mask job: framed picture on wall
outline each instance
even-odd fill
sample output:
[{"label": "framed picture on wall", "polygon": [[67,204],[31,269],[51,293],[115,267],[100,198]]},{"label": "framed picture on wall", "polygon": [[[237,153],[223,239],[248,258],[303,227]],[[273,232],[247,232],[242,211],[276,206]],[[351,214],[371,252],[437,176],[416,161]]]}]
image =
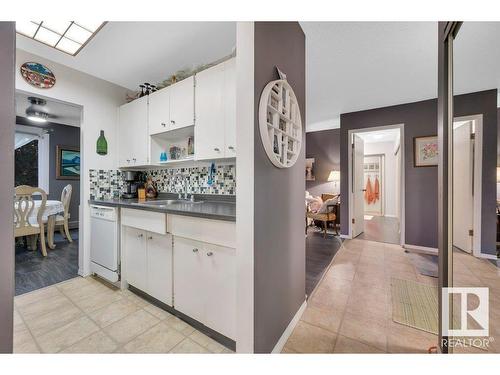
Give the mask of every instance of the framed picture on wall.
[{"label": "framed picture on wall", "polygon": [[56,145],[56,179],[65,180],[76,180],[80,179],[80,151],[79,147]]},{"label": "framed picture on wall", "polygon": [[305,180],[308,181],[315,181],[315,174],[314,167],[315,159],[313,158],[306,158],[305,169]]},{"label": "framed picture on wall", "polygon": [[439,154],[438,149],[438,139],[437,134],[436,136],[414,137],[414,167],[423,167],[438,166],[438,158]]}]

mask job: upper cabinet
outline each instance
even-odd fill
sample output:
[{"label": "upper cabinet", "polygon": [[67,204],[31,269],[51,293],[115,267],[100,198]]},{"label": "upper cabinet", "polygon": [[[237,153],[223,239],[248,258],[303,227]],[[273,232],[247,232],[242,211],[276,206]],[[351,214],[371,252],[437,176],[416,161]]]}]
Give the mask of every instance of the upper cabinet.
[{"label": "upper cabinet", "polygon": [[155,92],[149,95],[149,134],[152,135],[164,132],[170,129],[170,90],[168,87],[161,90]]},{"label": "upper cabinet", "polygon": [[149,164],[149,152],[148,121],[148,97],[142,97],[124,105],[119,108],[118,148],[119,158],[119,167],[131,167],[145,165]]},{"label": "upper cabinet", "polygon": [[170,91],[170,130],[174,130],[176,129],[194,125],[195,121],[195,95],[194,76],[191,76],[169,87]]},{"label": "upper cabinet", "polygon": [[195,138],[195,156],[197,160],[236,157],[235,133],[236,125],[236,82],[235,78],[236,72],[235,60],[234,58],[205,70],[196,75],[196,90],[195,101],[196,115]]}]

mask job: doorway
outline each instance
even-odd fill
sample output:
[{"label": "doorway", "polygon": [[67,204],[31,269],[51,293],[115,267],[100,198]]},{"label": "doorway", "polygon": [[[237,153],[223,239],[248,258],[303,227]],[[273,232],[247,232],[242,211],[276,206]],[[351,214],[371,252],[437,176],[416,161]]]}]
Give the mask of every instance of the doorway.
[{"label": "doorway", "polygon": [[404,188],[404,145],[401,141],[403,130],[403,125],[391,125],[380,127],[354,130],[349,132],[352,151],[349,156],[349,175],[350,187],[349,204],[350,218],[349,222],[351,238],[355,238],[385,243],[404,244],[404,216],[403,212]]},{"label": "doorway", "polygon": [[453,247],[457,250],[472,254],[479,257],[481,253],[481,209],[482,167],[482,114],[455,118],[453,125],[453,234]]}]

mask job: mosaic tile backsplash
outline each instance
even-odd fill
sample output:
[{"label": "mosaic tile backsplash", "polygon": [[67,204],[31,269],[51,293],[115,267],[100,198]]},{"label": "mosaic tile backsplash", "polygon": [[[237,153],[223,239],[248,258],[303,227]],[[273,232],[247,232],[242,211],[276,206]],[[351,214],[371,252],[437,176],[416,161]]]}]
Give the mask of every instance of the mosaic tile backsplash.
[{"label": "mosaic tile backsplash", "polygon": [[[212,184],[209,184],[209,177],[210,166],[205,166],[182,168],[173,168],[143,171],[147,176],[151,176],[156,184],[159,192],[180,193],[184,193],[185,189],[184,182],[184,177],[188,186],[187,194],[209,194],[232,195],[236,194],[236,165],[216,165],[216,171],[214,174]],[[90,184],[90,199],[108,199],[120,197],[124,184],[123,175],[120,170],[98,170],[92,169],[89,172]]]}]

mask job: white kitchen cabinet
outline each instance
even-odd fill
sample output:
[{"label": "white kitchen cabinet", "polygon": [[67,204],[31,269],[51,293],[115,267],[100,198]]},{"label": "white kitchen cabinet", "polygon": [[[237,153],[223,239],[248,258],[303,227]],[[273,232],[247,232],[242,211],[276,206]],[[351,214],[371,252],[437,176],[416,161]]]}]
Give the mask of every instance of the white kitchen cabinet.
[{"label": "white kitchen cabinet", "polygon": [[119,109],[118,147],[119,161],[119,167],[130,167],[144,165],[148,164],[149,160],[149,145],[148,122],[148,98],[145,96],[123,105]]},{"label": "white kitchen cabinet", "polygon": [[172,235],[162,235],[155,233],[147,232],[147,288],[146,292],[153,297],[170,306],[172,306],[172,295],[173,291],[172,286]]},{"label": "white kitchen cabinet", "polygon": [[122,226],[125,257],[126,273],[126,278],[128,283],[137,288],[145,291],[147,288],[147,259],[146,236],[146,232],[142,230],[126,226]]},{"label": "white kitchen cabinet", "polygon": [[149,95],[149,134],[152,135],[164,132],[170,130],[170,87],[166,87]]},{"label": "white kitchen cabinet", "polygon": [[236,59],[233,58],[225,62],[224,75],[224,129],[225,141],[224,154],[226,158],[232,157],[236,157]]},{"label": "white kitchen cabinet", "polygon": [[235,249],[210,244],[180,237],[174,236],[174,293],[175,309],[197,320],[212,329],[230,338],[235,338],[236,311],[236,278]]},{"label": "white kitchen cabinet", "polygon": [[174,299],[174,307],[183,313],[201,322],[204,320],[204,311],[205,299],[203,281],[203,249],[200,242],[179,237],[174,237]]},{"label": "white kitchen cabinet", "polygon": [[194,125],[195,119],[195,98],[194,76],[192,76],[174,84],[168,88],[170,96],[170,117],[169,115],[170,125],[169,130],[173,130],[184,127]]},{"label": "white kitchen cabinet", "polygon": [[205,70],[196,75],[196,92],[195,101],[196,115],[195,138],[195,153],[196,159],[200,160],[213,159],[236,156],[235,134],[236,124],[236,80],[235,59],[231,59],[227,61]]},{"label": "white kitchen cabinet", "polygon": [[172,307],[172,296],[173,292],[172,283],[172,236],[169,234],[164,235],[143,230],[128,226],[122,226],[123,236],[123,241],[122,246],[125,253],[125,278],[127,283],[166,304]]}]

